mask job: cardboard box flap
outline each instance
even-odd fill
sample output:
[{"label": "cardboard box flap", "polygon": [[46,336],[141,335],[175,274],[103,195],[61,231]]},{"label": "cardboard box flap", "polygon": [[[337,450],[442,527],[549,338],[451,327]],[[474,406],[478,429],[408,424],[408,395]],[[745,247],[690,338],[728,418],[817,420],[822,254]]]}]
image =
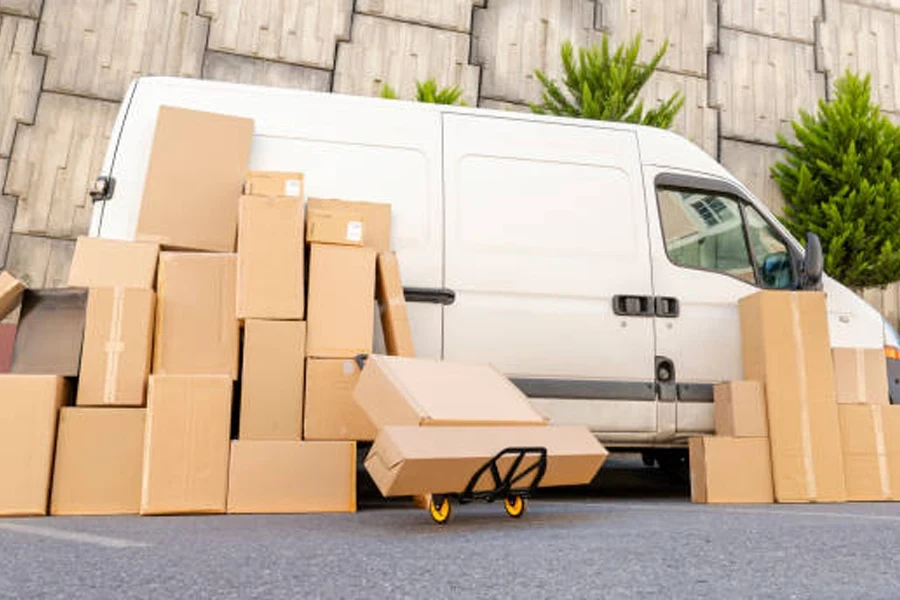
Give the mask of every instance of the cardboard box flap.
[{"label": "cardboard box flap", "polygon": [[24,374],[42,374],[75,377],[79,373],[85,323],[88,291],[82,288],[62,288],[58,289],[26,290],[23,299],[10,372]]},{"label": "cardboard box flap", "polygon": [[155,285],[159,248],[159,244],[148,242],[133,242],[98,238],[78,237],[69,272],[68,285],[76,287],[117,287],[154,289]]}]

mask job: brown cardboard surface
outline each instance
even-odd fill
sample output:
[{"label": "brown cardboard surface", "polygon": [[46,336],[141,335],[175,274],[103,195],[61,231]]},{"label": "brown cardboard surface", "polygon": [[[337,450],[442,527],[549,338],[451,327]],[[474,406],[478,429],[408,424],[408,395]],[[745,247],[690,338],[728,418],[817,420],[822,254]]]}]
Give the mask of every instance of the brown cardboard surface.
[{"label": "brown cardboard surface", "polygon": [[86,408],[64,407],[60,412],[50,509],[52,515],[89,515],[138,514],[140,504],[143,443],[146,410],[137,408]]},{"label": "brown cardboard surface", "polygon": [[162,252],[160,258],[153,368],[153,374],[226,374],[236,379],[238,374],[239,324],[235,312],[236,254],[223,254]]},{"label": "brown cardboard surface", "polygon": [[237,288],[236,310],[238,318],[299,319],[304,318],[304,221],[302,200],[297,198],[270,198],[250,196],[241,196],[240,201],[238,244]]},{"label": "brown cardboard surface", "polygon": [[0,516],[46,515],[47,510],[59,408],[67,401],[69,393],[68,385],[62,377],[42,375],[6,375],[0,375]]},{"label": "brown cardboard surface", "polygon": [[377,275],[376,282],[377,294],[387,354],[395,356],[414,357],[415,353],[406,306],[399,265],[396,254],[392,252],[379,252],[377,259]]},{"label": "brown cardboard surface", "polygon": [[689,440],[692,502],[704,503],[774,503],[769,441],[765,438],[716,436],[712,437],[694,437]]},{"label": "brown cardboard surface", "polygon": [[239,198],[249,156],[254,124],[251,119],[163,106],[159,110],[144,187],[135,239],[160,243],[164,248],[234,252]]},{"label": "brown cardboard surface", "polygon": [[78,376],[83,340],[88,290],[81,288],[61,288],[57,289],[25,290],[23,298],[10,372],[22,374],[43,374],[73,377]]},{"label": "brown cardboard surface", "polygon": [[364,224],[363,245],[380,251],[390,251],[391,229],[391,205],[383,203],[363,202],[332,199],[309,198],[307,207],[308,211],[326,210],[331,211],[346,211],[362,214]]},{"label": "brown cardboard surface", "polygon": [[78,237],[69,272],[68,285],[74,287],[114,287],[137,288],[153,290],[155,286],[159,248],[159,244],[147,242],[134,242],[86,237]]},{"label": "brown cardboard surface", "polygon": [[344,440],[367,441],[374,440],[377,430],[361,407],[355,401],[352,391],[359,379],[359,369],[353,359],[319,359],[311,358],[307,360],[306,377],[306,394],[304,410],[304,440]]},{"label": "brown cardboard surface", "polygon": [[888,500],[899,495],[900,490],[894,490],[896,483],[891,480],[886,436],[887,430],[882,412],[883,406],[854,404],[838,406],[845,471],[845,478],[848,500],[855,501],[871,501]]},{"label": "brown cardboard surface", "polygon": [[0,374],[8,373],[10,368],[15,340],[17,325],[13,323],[0,323]]},{"label": "brown cardboard surface", "polygon": [[89,290],[83,347],[76,403],[80,406],[99,406],[108,405],[131,406],[143,406],[145,402],[146,382],[151,362],[156,296],[152,290],[102,287]]},{"label": "brown cardboard surface", "polygon": [[11,274],[5,271],[0,271],[0,319],[4,318],[14,310],[20,303],[25,289],[25,285]]},{"label": "brown cardboard surface", "polygon": [[832,348],[836,395],[838,404],[889,404],[888,380],[885,357],[883,348],[870,349],[856,348]]},{"label": "brown cardboard surface", "polygon": [[232,382],[227,376],[150,376],[143,453],[143,466],[140,514],[225,513],[226,503],[231,414]]},{"label": "brown cardboard surface", "polygon": [[714,385],[714,418],[716,435],[732,437],[768,437],[767,416],[763,383],[758,381],[734,381]]},{"label": "brown cardboard surface", "polygon": [[304,177],[302,173],[292,172],[251,171],[247,176],[242,190],[245,195],[265,197],[290,197],[303,198]]},{"label": "brown cardboard surface", "polygon": [[[502,450],[511,447],[545,447],[547,451],[547,468],[541,487],[588,484],[608,457],[607,452],[586,427],[572,426],[474,427],[388,427],[381,429],[364,463],[383,496],[399,496],[432,493],[461,493],[478,469]],[[476,491],[494,488],[490,475],[479,478]],[[512,458],[500,460],[501,475],[511,466]],[[528,457],[522,464],[527,467],[534,462]],[[531,483],[532,477],[525,477],[523,484]]]},{"label": "brown cardboard surface", "polygon": [[243,365],[241,385],[241,397],[239,438],[251,440],[301,440],[302,434],[306,324],[301,321],[267,321],[250,319],[245,322]]},{"label": "brown cardboard surface", "polygon": [[306,235],[308,243],[336,244],[340,245],[363,246],[365,224],[361,212],[351,210],[343,211],[310,209],[307,213],[307,224]]},{"label": "brown cardboard surface", "polygon": [[370,248],[359,248],[331,245],[313,244],[310,257],[307,356],[321,358],[348,358],[372,352],[374,330],[375,251]]},{"label": "brown cardboard surface", "polygon": [[228,497],[228,513],[324,513],[356,511],[356,445],[352,442],[255,441],[242,440],[232,442]]},{"label": "brown cardboard surface", "polygon": [[900,500],[900,405],[888,405],[880,407],[883,428],[885,448],[887,458],[888,476],[891,482],[892,500]]},{"label": "brown cardboard surface", "polygon": [[394,425],[462,426],[545,425],[547,421],[534,410],[522,392],[505,377],[490,365],[461,364],[424,359],[370,355],[353,393],[356,400],[377,428]]}]

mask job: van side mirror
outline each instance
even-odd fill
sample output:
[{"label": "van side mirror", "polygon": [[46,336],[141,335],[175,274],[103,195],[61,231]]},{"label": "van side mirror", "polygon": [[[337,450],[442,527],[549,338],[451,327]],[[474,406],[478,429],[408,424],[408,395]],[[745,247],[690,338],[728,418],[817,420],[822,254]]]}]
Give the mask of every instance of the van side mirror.
[{"label": "van side mirror", "polygon": [[824,269],[824,256],[821,241],[817,234],[808,231],[806,238],[806,244],[805,255],[800,264],[799,275],[800,282],[799,289],[806,290],[822,290],[822,277]]}]

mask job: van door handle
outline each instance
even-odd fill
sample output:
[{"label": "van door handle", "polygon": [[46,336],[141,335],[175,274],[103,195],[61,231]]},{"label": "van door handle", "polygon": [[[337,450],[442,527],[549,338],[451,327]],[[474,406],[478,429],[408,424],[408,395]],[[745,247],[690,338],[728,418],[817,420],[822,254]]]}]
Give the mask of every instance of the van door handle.
[{"label": "van door handle", "polygon": [[404,287],[404,295],[406,302],[417,303],[427,303],[438,304],[446,306],[451,305],[455,302],[455,291],[445,288],[431,288],[409,287]]},{"label": "van door handle", "polygon": [[678,318],[680,310],[678,299],[673,297],[655,297],[655,313],[657,317],[670,318]]},{"label": "van door handle", "polygon": [[652,296],[632,295],[617,295],[612,297],[612,305],[613,311],[616,315],[625,316],[633,316],[648,317],[654,315],[654,304]]}]

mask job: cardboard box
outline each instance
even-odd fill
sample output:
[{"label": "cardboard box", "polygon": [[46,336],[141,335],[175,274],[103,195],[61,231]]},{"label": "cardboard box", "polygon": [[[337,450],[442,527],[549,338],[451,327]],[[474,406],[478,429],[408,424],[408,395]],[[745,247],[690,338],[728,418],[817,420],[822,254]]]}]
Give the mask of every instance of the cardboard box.
[{"label": "cardboard box", "polygon": [[0,319],[4,318],[14,310],[20,303],[26,286],[7,271],[0,271]]},{"label": "cardboard box", "polygon": [[140,514],[225,513],[226,501],[230,436],[232,382],[227,376],[150,376],[143,454],[142,488]]},{"label": "cardboard box", "polygon": [[291,319],[302,319],[304,315],[304,221],[302,200],[293,198],[268,198],[249,196],[242,196],[240,200],[240,221],[238,239],[237,293],[236,307],[238,318]]},{"label": "cardboard box", "polygon": [[689,440],[691,479],[691,497],[693,502],[706,503],[772,503],[774,500],[769,441],[765,438],[716,436],[712,437],[694,437]]},{"label": "cardboard box", "polygon": [[358,381],[360,372],[354,360],[350,359],[319,359],[311,358],[307,360],[306,377],[306,394],[304,410],[304,440],[336,440],[369,441],[374,440],[377,430],[366,414],[353,398],[353,389]]},{"label": "cardboard box", "polygon": [[744,379],[765,381],[769,432],[772,456],[775,497],[778,502],[837,502],[846,500],[843,465],[825,297],[823,292],[762,291],[744,298],[739,302],[744,373]]},{"label": "cardboard box", "polygon": [[374,332],[375,252],[369,248],[360,248],[315,244],[311,246],[307,352],[308,356],[320,358],[348,358],[372,352]]},{"label": "cardboard box", "polygon": [[886,361],[883,348],[872,349],[854,348],[832,348],[836,395],[838,404],[877,404],[886,405],[890,403],[889,397]]},{"label": "cardboard box", "polygon": [[236,283],[236,254],[223,254],[161,252],[160,258],[153,368],[153,374],[226,374],[236,379],[238,374],[239,350],[239,325],[235,311]]},{"label": "cardboard box", "polygon": [[304,362],[306,327],[303,321],[273,321],[247,320],[245,328],[240,414],[239,438],[250,440],[300,440],[302,435],[304,379]]},{"label": "cardboard box", "polygon": [[0,483],[0,516],[25,516],[46,515],[47,509],[59,408],[68,401],[69,387],[62,377],[42,375],[1,375],[0,380]]},{"label": "cardboard box", "polygon": [[888,477],[891,483],[892,500],[900,500],[900,405],[879,406],[882,417],[882,422],[884,433],[884,441],[887,458]]},{"label": "cardboard box", "polygon": [[264,197],[288,197],[303,198],[303,191],[304,177],[302,173],[294,172],[251,171],[247,176],[243,189],[245,195]]},{"label": "cardboard box", "polygon": [[155,286],[159,248],[159,244],[146,242],[135,242],[85,237],[78,237],[69,272],[68,285],[72,287],[115,287],[136,288],[153,290]]},{"label": "cardboard box", "polygon": [[760,381],[734,381],[714,385],[714,418],[716,435],[731,437],[768,437],[768,430],[764,386]]},{"label": "cardboard box", "polygon": [[80,406],[99,406],[108,405],[131,406],[143,406],[145,402],[146,382],[150,370],[156,298],[155,293],[148,289],[105,288],[94,288],[89,290],[84,340],[76,403]]},{"label": "cardboard box", "polygon": [[401,280],[399,264],[396,254],[392,252],[379,252],[377,259],[376,297],[378,301],[387,354],[392,356],[415,357],[415,352],[409,322],[404,292]]},{"label": "cardboard box", "polygon": [[[586,427],[574,426],[506,427],[388,427],[381,429],[364,463],[383,496],[401,496],[432,493],[457,493],[463,491],[476,471],[501,451],[510,447],[544,447],[547,451],[547,468],[541,487],[569,485],[582,485],[590,483],[608,456],[607,452]],[[492,489],[494,484],[487,472],[475,486],[476,491]],[[506,473],[514,460],[513,456],[502,458],[499,465],[501,475]],[[522,463],[522,468],[526,468],[535,462],[528,456]],[[534,478],[527,476],[521,480],[523,486],[529,484]]]},{"label": "cardboard box", "polygon": [[893,432],[888,430],[883,413],[884,405],[839,405],[839,412],[847,494],[849,501],[882,501],[900,497],[900,480],[892,481],[890,463],[899,460],[900,456],[890,456],[888,452],[887,437],[890,432],[900,436],[900,431]]},{"label": "cardboard box", "polygon": [[406,425],[447,426],[480,426],[545,425],[547,420],[534,410],[525,395],[505,377],[490,365],[461,364],[424,359],[370,355],[353,393],[356,400],[378,429],[388,426]]},{"label": "cardboard box", "polygon": [[84,408],[64,407],[60,412],[50,509],[52,515],[92,515],[137,514],[140,507],[142,459],[146,410],[131,408]]},{"label": "cardboard box", "polygon": [[10,372],[22,374],[42,374],[75,377],[79,372],[86,314],[87,290],[80,288],[64,288],[58,289],[26,290],[23,298]]},{"label": "cardboard box", "polygon": [[309,210],[307,214],[307,226],[306,235],[308,243],[315,243],[359,246],[363,245],[365,223],[361,212],[348,211],[318,210]]},{"label": "cardboard box", "polygon": [[17,325],[13,323],[0,323],[0,374],[8,373],[10,368],[15,340],[16,335]]},{"label": "cardboard box", "polygon": [[163,106],[159,110],[135,235],[135,240],[155,242],[168,249],[199,250],[233,253],[235,246],[239,198],[250,152],[254,123],[249,119]]},{"label": "cardboard box", "polygon": [[308,198],[307,211],[326,211],[349,212],[362,214],[362,219],[364,224],[363,245],[374,249],[380,252],[390,250],[391,230],[391,205],[383,203],[363,202],[332,199]]},{"label": "cardboard box", "polygon": [[327,513],[356,511],[356,444],[349,442],[240,441],[232,442],[229,479],[228,513]]}]

